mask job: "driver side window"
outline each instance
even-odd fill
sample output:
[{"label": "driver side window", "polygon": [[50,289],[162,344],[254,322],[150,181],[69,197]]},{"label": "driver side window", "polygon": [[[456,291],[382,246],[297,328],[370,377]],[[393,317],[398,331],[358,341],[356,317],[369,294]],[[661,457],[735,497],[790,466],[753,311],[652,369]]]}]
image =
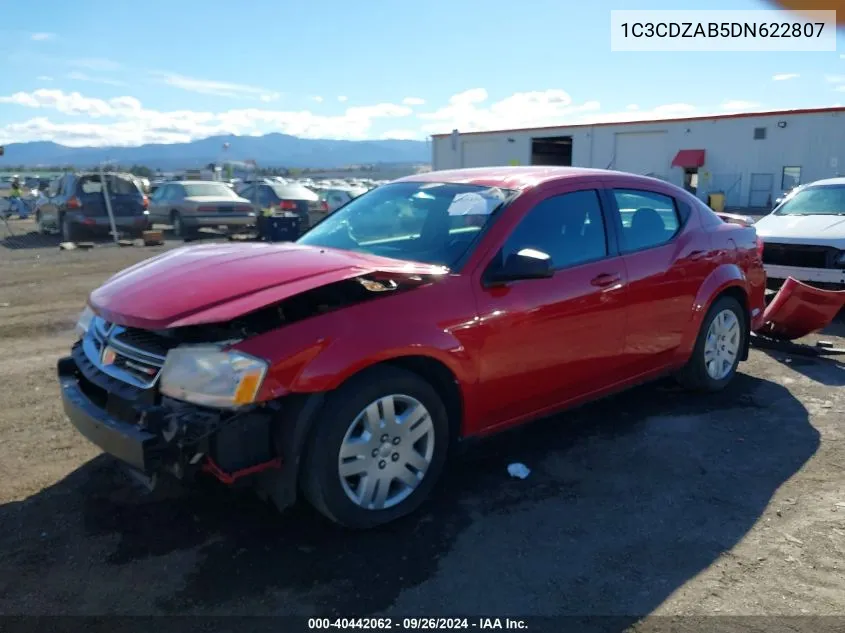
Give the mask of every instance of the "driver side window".
[{"label": "driver side window", "polygon": [[541,201],[525,215],[507,240],[498,258],[499,265],[510,256],[526,249],[539,251],[550,256],[553,268],[561,269],[597,260],[608,255],[606,231],[598,194],[596,190],[583,190],[554,196]]}]

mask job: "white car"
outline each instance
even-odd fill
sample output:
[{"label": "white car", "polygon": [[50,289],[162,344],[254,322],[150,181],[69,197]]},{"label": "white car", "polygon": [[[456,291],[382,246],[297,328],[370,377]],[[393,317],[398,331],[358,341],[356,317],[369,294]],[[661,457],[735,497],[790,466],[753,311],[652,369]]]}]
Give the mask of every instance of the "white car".
[{"label": "white car", "polygon": [[333,188],[322,190],[318,192],[322,200],[326,202],[329,211],[332,212],[349,201],[367,192],[367,188]]},{"label": "white car", "polygon": [[833,178],[810,183],[793,191],[768,215],[756,222],[755,227],[764,244],[763,260],[768,277],[777,285],[790,276],[798,280],[831,289],[845,289],[845,178]]}]

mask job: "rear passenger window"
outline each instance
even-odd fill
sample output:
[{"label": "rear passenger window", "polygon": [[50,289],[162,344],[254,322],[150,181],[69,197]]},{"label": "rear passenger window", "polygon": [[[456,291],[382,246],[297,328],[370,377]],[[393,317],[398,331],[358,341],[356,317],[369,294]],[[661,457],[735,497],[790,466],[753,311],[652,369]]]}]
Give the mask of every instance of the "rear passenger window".
[{"label": "rear passenger window", "polygon": [[617,189],[613,191],[621,217],[623,250],[630,252],[651,248],[667,243],[678,233],[681,225],[673,197],[649,191]]},{"label": "rear passenger window", "polygon": [[506,261],[509,256],[525,249],[537,250],[549,255],[554,268],[559,269],[597,260],[608,255],[605,228],[597,191],[585,190],[555,196],[539,202],[520,222],[503,247],[500,262]]}]

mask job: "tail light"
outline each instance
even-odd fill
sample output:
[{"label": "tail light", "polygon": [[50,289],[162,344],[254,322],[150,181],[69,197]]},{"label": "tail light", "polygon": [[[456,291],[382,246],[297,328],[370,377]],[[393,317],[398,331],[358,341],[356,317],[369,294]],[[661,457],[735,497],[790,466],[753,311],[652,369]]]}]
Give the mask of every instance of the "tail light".
[{"label": "tail light", "polygon": [[322,200],[320,203],[320,210],[323,212],[328,212],[329,208],[328,204],[326,200]]},{"label": "tail light", "polygon": [[296,202],[286,200],[279,203],[279,208],[283,210],[295,210],[299,207]]},{"label": "tail light", "polygon": [[82,224],[90,226],[92,226],[96,224],[96,220],[93,218],[88,217],[90,218],[85,218],[82,220]]},{"label": "tail light", "polygon": [[757,246],[757,251],[758,255],[762,260],[764,249],[764,242],[762,238],[758,235],[756,238]]},{"label": "tail light", "polygon": [[143,207],[145,210],[149,209],[149,198],[145,195],[143,196],[142,197],[142,201]]},{"label": "tail light", "polygon": [[69,209],[78,209],[82,208],[81,202],[76,196],[72,196],[67,200],[66,207]]},{"label": "tail light", "polygon": [[212,206],[201,206],[197,208],[197,212],[202,213],[215,213],[217,210],[217,208]]}]

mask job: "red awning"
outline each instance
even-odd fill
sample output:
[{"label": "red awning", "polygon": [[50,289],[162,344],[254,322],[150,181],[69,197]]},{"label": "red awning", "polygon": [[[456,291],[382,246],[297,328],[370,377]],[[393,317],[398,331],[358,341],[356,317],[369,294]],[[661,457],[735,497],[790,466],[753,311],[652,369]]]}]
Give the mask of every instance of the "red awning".
[{"label": "red awning", "polygon": [[698,168],[704,165],[705,157],[705,150],[701,149],[688,149],[679,151],[671,163],[672,167],[693,168]]}]

